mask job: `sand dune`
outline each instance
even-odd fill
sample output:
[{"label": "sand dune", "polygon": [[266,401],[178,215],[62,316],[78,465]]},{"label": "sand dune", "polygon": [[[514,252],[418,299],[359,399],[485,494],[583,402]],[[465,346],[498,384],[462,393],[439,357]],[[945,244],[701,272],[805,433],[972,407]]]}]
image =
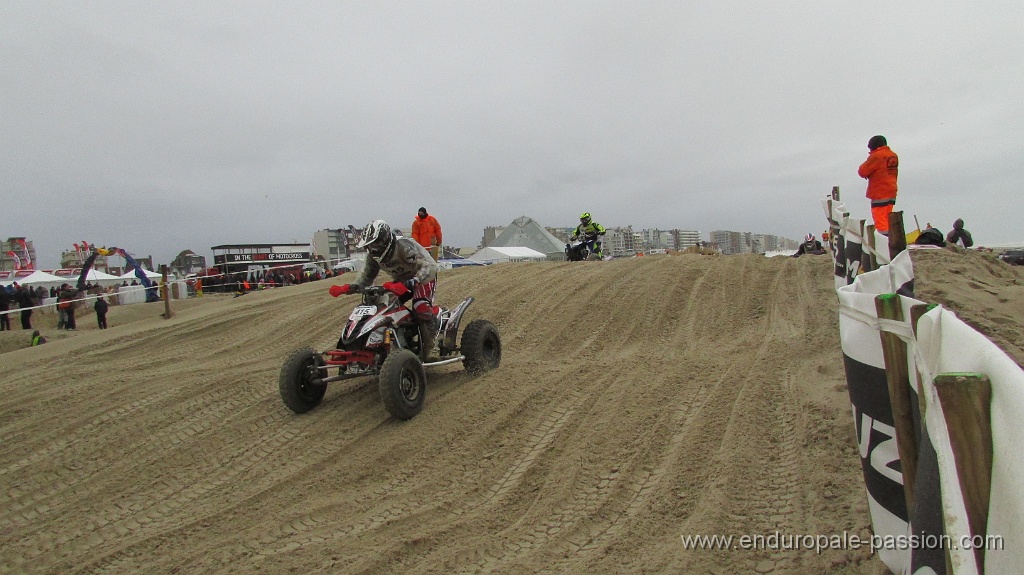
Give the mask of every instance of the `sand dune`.
[{"label": "sand dune", "polygon": [[[867,550],[686,550],[680,535],[870,534],[843,373],[830,264],[825,257],[691,256],[649,257],[607,262],[509,264],[444,272],[439,283],[439,302],[448,306],[471,294],[477,298],[466,319],[488,318],[501,329],[505,353],[499,370],[471,378],[457,364],[431,370],[425,410],[407,423],[389,418],[370,379],[332,384],[322,406],[300,417],[284,407],[277,392],[278,370],[292,348],[332,344],[356,297],[329,298],[325,281],[247,295],[178,302],[172,320],[161,319],[162,303],[111,308],[109,331],[95,330],[91,314],[82,314],[80,331],[40,347],[0,354],[0,572],[25,573],[876,573],[883,567]],[[974,323],[993,326],[1021,359],[1020,273],[980,255],[945,252],[925,256],[924,267],[963,273],[921,272],[920,288],[970,308]],[[4,351],[23,346],[23,331],[0,337]]]}]

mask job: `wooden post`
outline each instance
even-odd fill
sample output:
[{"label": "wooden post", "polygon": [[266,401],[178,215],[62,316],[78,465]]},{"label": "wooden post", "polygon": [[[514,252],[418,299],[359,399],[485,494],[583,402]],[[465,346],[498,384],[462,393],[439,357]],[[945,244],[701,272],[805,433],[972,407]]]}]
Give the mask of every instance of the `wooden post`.
[{"label": "wooden post", "polygon": [[865,245],[870,246],[871,251],[864,250],[868,257],[867,266],[868,266],[867,271],[878,269],[878,264],[876,250],[875,228],[873,223],[869,224],[866,224],[864,232]]},{"label": "wooden post", "polygon": [[[991,383],[986,375],[973,373],[947,373],[936,376],[934,383],[946,424],[962,493],[967,513],[971,536],[986,536],[989,510],[993,453],[990,406],[992,394]],[[973,550],[978,572],[984,574],[984,544]]]},{"label": "wooden post", "polygon": [[166,264],[161,264],[161,271],[162,278],[161,283],[161,293],[165,307],[165,311],[163,315],[166,319],[170,319],[172,316],[172,312],[170,306],[170,291],[168,285],[168,272]]},{"label": "wooden post", "polygon": [[[912,328],[916,338],[918,331],[918,325],[919,321],[923,315],[938,306],[936,304],[917,304],[910,307]],[[922,426],[927,408],[927,402],[922,385],[924,381],[919,370],[918,372],[918,379],[919,385],[917,390],[920,416]]]},{"label": "wooden post", "polygon": [[834,260],[836,254],[836,248],[837,236],[840,230],[838,222],[834,218],[833,202],[837,201],[834,196],[837,195],[837,188],[833,188],[833,198],[828,200],[827,201],[828,216],[827,219],[829,223],[829,236],[828,240],[830,252]]},{"label": "wooden post", "polygon": [[890,261],[907,248],[905,230],[903,220],[903,211],[898,212],[894,211],[889,214],[889,228],[888,237]]},{"label": "wooden post", "polygon": [[868,249],[869,245],[867,239],[865,223],[861,220],[860,229],[861,242],[862,248],[860,266],[860,273],[865,273],[872,270],[870,266],[869,254]]},{"label": "wooden post", "polygon": [[[914,509],[914,487],[918,462],[917,439],[914,428],[908,367],[907,344],[896,335],[881,330],[880,334],[893,419],[902,471],[905,495],[908,512]],[[903,315],[900,296],[896,294],[882,294],[875,297],[876,311],[879,318],[902,321]]]}]

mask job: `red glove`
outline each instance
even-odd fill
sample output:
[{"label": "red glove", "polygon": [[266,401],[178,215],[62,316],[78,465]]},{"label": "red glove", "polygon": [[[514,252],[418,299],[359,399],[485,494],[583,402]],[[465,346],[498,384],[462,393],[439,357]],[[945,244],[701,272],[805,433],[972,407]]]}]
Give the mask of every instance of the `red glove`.
[{"label": "red glove", "polygon": [[343,285],[332,285],[328,290],[331,296],[336,297],[342,295],[351,293],[350,286],[348,283]]},{"label": "red glove", "polygon": [[395,295],[400,297],[404,295],[410,291],[403,282],[390,281],[385,283],[381,286]]}]

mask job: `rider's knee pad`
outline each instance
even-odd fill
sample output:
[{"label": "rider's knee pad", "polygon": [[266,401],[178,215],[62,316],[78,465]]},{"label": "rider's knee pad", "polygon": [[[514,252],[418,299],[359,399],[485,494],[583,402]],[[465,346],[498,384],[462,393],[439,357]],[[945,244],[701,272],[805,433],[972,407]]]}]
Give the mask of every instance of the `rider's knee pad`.
[{"label": "rider's knee pad", "polygon": [[412,307],[415,315],[419,320],[423,320],[425,321],[433,319],[434,315],[433,310],[433,305],[427,300],[415,300]]}]

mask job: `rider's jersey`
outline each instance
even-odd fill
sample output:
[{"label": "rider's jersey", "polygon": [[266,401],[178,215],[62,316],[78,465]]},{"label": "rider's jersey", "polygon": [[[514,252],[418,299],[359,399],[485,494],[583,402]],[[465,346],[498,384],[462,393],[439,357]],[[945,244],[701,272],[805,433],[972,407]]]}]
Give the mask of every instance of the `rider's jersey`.
[{"label": "rider's jersey", "polygon": [[402,237],[396,239],[390,257],[380,261],[368,254],[366,260],[364,268],[359,277],[351,283],[355,285],[367,286],[372,284],[381,269],[391,275],[394,281],[405,282],[415,277],[419,283],[425,283],[436,279],[438,270],[437,265],[426,249],[410,238]]},{"label": "rider's jersey", "polygon": [[573,234],[574,236],[595,235],[604,234],[606,231],[604,227],[592,220],[588,225],[578,225]]}]

